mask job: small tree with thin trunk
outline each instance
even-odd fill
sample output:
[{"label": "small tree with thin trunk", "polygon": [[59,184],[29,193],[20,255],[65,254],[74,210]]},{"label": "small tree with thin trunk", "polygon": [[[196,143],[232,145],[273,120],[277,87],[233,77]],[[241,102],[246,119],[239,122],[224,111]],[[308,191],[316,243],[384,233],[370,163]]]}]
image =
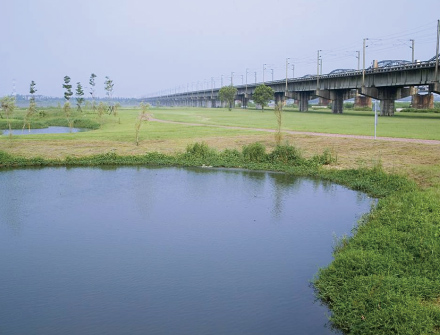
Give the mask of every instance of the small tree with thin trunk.
[{"label": "small tree with thin trunk", "polygon": [[84,93],[83,88],[80,82],[77,82],[76,93],[76,100],[77,108],[78,112],[82,112],[82,107],[81,107],[84,102]]},{"label": "small tree with thin trunk", "polygon": [[263,111],[264,107],[268,105],[269,101],[273,99],[274,95],[274,92],[272,88],[263,84],[262,84],[257,87],[256,88],[252,96],[253,101],[258,104],[261,105]]},{"label": "small tree with thin trunk", "polygon": [[34,95],[36,92],[37,91],[35,87],[36,85],[34,81],[32,80],[30,84],[30,88],[29,92],[31,95],[29,106],[27,110],[27,112],[24,118],[23,129],[22,127],[23,131],[26,126],[27,125],[30,132],[30,120],[32,116],[36,111],[36,106],[35,97]]},{"label": "small tree with thin trunk", "polygon": [[70,131],[72,131],[73,125],[74,120],[73,120],[70,102],[70,99],[73,94],[72,90],[72,86],[70,83],[71,78],[69,76],[65,76],[64,78],[64,82],[63,87],[65,89],[64,96],[65,102],[63,108],[67,121],[69,125]]},{"label": "small tree with thin trunk", "polygon": [[234,103],[235,97],[237,93],[237,89],[231,85],[230,86],[226,86],[222,87],[219,91],[219,97],[222,102],[227,102],[229,106],[229,112],[232,108]]},{"label": "small tree with thin trunk", "polygon": [[282,123],[282,118],[283,104],[282,102],[278,102],[275,106],[274,111],[277,121],[277,131],[275,134],[275,138],[276,144],[278,147],[281,143],[282,137],[281,129]]},{"label": "small tree with thin trunk", "polygon": [[7,119],[7,122],[9,130],[9,137],[12,137],[11,119],[16,106],[15,105],[15,97],[11,96],[5,96],[7,97],[3,97],[0,101],[1,107]]},{"label": "small tree with thin trunk", "polygon": [[90,90],[89,92],[91,96],[92,100],[91,107],[93,112],[95,112],[96,108],[95,97],[95,88],[96,82],[95,84],[95,79],[97,76],[93,73],[92,73],[89,80]]},{"label": "small tree with thin trunk", "polygon": [[148,115],[147,113],[150,106],[148,103],[146,104],[143,102],[141,102],[140,106],[142,110],[138,117],[137,118],[135,126],[135,132],[136,142],[136,146],[140,145],[139,144],[139,133],[141,126],[144,121],[148,121]]},{"label": "small tree with thin trunk", "polygon": [[112,80],[107,76],[104,78],[106,79],[104,83],[105,85],[105,89],[107,97],[108,97],[109,103],[108,110],[109,108],[109,113],[110,115],[113,111],[114,113],[114,107],[111,100],[112,98],[114,84]]}]

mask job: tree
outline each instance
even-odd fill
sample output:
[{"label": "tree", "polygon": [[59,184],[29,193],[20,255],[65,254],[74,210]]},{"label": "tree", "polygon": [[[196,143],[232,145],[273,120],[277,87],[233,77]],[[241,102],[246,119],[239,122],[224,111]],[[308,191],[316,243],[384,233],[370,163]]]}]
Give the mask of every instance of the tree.
[{"label": "tree", "polygon": [[70,80],[72,79],[68,76],[66,76],[64,77],[64,81],[63,88],[65,89],[64,96],[65,100],[68,102],[73,94],[72,89],[72,85],[70,85]]},{"label": "tree", "polygon": [[28,126],[29,132],[30,130],[30,119],[32,116],[36,111],[36,106],[35,97],[34,95],[37,91],[35,87],[36,85],[34,81],[32,80],[30,84],[30,88],[29,92],[31,95],[29,106],[29,107],[27,110],[27,112],[24,118],[23,128],[23,131],[27,124]]},{"label": "tree", "polygon": [[74,120],[73,120],[71,112],[70,99],[73,94],[72,89],[72,85],[70,85],[70,80],[71,80],[69,76],[65,76],[64,78],[64,82],[63,87],[65,90],[64,94],[65,102],[63,108],[63,110],[66,116],[67,121],[69,125],[70,131],[72,131],[73,125]]},{"label": "tree", "polygon": [[12,118],[14,110],[15,110],[15,97],[11,96],[6,96],[0,100],[0,104],[1,108],[4,112],[7,118],[8,127],[9,129],[9,136],[12,137],[12,131],[10,119]]},{"label": "tree", "polygon": [[90,90],[89,94],[90,93],[92,100],[92,109],[94,112],[96,108],[95,99],[95,95],[94,97],[95,91],[95,79],[97,76],[93,73],[92,73],[89,80]]},{"label": "tree", "polygon": [[104,78],[106,79],[104,83],[105,84],[105,88],[106,94],[109,100],[109,114],[111,114],[114,110],[114,108],[111,101],[113,92],[113,89],[114,85],[112,80],[107,76]]},{"label": "tree", "polygon": [[225,86],[220,89],[219,93],[219,97],[222,102],[227,102],[229,105],[229,110],[231,110],[233,106],[236,94],[237,94],[237,89],[231,85],[229,86]]},{"label": "tree", "polygon": [[274,92],[272,88],[263,84],[262,84],[257,87],[256,88],[252,96],[253,101],[258,104],[261,105],[263,110],[265,106],[267,106],[269,101],[273,99],[274,95]]},{"label": "tree", "polygon": [[278,146],[281,144],[282,134],[281,132],[282,120],[283,103],[279,102],[275,105],[274,112],[275,113],[277,120],[277,132],[275,133],[275,137],[276,145]]},{"label": "tree", "polygon": [[148,121],[148,116],[147,112],[150,106],[148,103],[146,104],[143,102],[141,102],[140,106],[142,110],[138,117],[136,121],[135,128],[136,146],[140,145],[139,144],[139,132],[143,121]]},{"label": "tree", "polygon": [[80,82],[77,82],[76,93],[76,98],[77,110],[80,112],[82,112],[82,108],[81,107],[84,102],[84,92],[82,86]]}]

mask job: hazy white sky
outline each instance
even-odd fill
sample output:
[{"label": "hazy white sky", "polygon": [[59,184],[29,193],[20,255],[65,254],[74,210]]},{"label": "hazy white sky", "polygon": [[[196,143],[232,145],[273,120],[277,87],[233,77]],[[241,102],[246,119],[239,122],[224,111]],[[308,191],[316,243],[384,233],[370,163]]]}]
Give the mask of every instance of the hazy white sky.
[{"label": "hazy white sky", "polygon": [[[160,92],[210,87],[212,76],[218,88],[223,74],[224,84],[230,83],[231,72],[234,72],[234,84],[241,84],[249,68],[248,82],[254,82],[256,71],[258,81],[262,80],[263,64],[267,64],[264,79],[271,80],[273,68],[274,79],[285,78],[286,57],[295,65],[295,77],[316,72],[317,49],[322,49],[323,74],[337,68],[357,68],[356,50],[362,50],[363,38],[369,38],[366,56],[367,67],[373,59],[411,59],[411,39],[415,39],[415,58],[425,60],[434,56],[436,45],[436,25],[440,15],[440,0],[374,0],[364,1],[342,0],[223,0],[219,1],[201,0],[143,0],[2,0],[0,4],[2,42],[0,48],[0,96],[12,93],[14,79],[17,94],[28,94],[31,79],[36,82],[39,95],[63,96],[63,77],[68,74],[74,83],[79,81],[86,87],[92,71],[97,75],[97,94],[103,96],[105,75],[114,80],[114,96],[139,97]],[[292,77],[292,68],[289,64],[288,76]]]}]

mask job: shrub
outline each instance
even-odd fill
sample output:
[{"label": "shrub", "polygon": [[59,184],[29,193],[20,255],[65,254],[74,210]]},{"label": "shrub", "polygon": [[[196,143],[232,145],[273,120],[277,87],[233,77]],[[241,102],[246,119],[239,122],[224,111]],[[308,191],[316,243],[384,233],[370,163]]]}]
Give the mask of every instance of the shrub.
[{"label": "shrub", "polygon": [[406,113],[440,113],[440,108],[430,109],[421,109],[409,108],[405,108],[401,110],[401,112]]},{"label": "shrub", "polygon": [[265,154],[266,149],[264,145],[258,142],[245,146],[243,146],[242,153],[245,160],[256,162],[262,162],[266,160],[266,152]]},{"label": "shrub", "polygon": [[344,108],[351,109],[354,107],[354,103],[352,102],[346,102],[348,103],[344,103]]},{"label": "shrub", "polygon": [[372,111],[372,108],[370,107],[365,106],[363,107],[354,107],[354,110],[357,111]]},{"label": "shrub", "polygon": [[303,162],[304,161],[301,153],[299,149],[291,145],[287,144],[283,145],[278,145],[268,156],[271,162],[276,163],[278,162],[283,163],[295,163],[299,164]]},{"label": "shrub", "polygon": [[214,150],[210,148],[209,147],[204,141],[200,143],[197,142],[193,144],[188,144],[186,148],[186,154],[194,157],[201,158],[206,158],[213,155],[214,154]]}]

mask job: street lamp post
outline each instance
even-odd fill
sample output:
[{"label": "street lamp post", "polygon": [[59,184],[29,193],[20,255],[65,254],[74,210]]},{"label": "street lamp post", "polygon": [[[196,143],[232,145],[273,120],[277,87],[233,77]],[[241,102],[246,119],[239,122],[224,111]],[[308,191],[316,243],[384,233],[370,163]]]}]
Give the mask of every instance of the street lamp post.
[{"label": "street lamp post", "polygon": [[323,50],[318,50],[317,53],[317,88],[319,91],[319,82],[320,66],[320,52]]},{"label": "street lamp post", "polygon": [[233,86],[233,78],[234,72],[231,72],[231,86]]},{"label": "street lamp post", "polygon": [[415,41],[414,39],[410,39],[410,40],[412,43],[413,44],[409,47],[412,49],[412,62],[413,64],[415,60],[414,57],[414,47]]},{"label": "street lamp post", "polygon": [[287,95],[288,85],[288,71],[289,59],[291,58],[286,58],[286,72],[285,87],[285,91]]},{"label": "street lamp post", "polygon": [[264,80],[265,71],[266,67],[265,69],[266,64],[263,64],[263,86],[265,83],[265,78]]},{"label": "street lamp post", "polygon": [[272,79],[272,83],[274,80],[274,69],[271,69]]},{"label": "street lamp post", "polygon": [[362,79],[362,85],[364,88],[365,84],[365,58],[366,54],[365,56],[366,46],[366,42],[368,39],[369,38],[364,38],[363,41],[363,62]]}]

